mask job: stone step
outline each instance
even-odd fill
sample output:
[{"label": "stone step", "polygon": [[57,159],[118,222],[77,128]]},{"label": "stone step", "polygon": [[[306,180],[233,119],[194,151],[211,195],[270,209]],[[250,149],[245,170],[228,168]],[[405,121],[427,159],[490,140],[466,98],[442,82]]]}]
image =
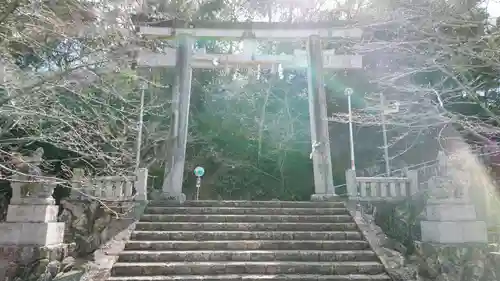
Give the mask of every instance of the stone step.
[{"label": "stone step", "polygon": [[255,215],[343,215],[348,214],[347,208],[261,208],[239,207],[186,207],[182,206],[174,207],[154,207],[148,206],[145,211],[145,214],[222,214],[227,214],[240,215],[244,214]]},{"label": "stone step", "polygon": [[143,222],[141,221],[136,224],[136,230],[165,231],[175,231],[173,230],[182,231],[359,231],[355,223],[307,223],[303,222],[299,223],[215,223],[173,222]]},{"label": "stone step", "polygon": [[119,262],[114,265],[111,271],[112,276],[167,275],[183,275],[198,274],[202,275],[217,274],[314,274],[327,275],[338,274],[342,275],[355,274],[384,274],[384,268],[381,263],[377,262],[292,262],[289,261],[285,262],[188,262],[168,262],[134,263],[125,263]]},{"label": "stone step", "polygon": [[192,240],[197,241],[220,240],[363,240],[362,234],[358,231],[329,231],[317,232],[281,231],[277,232],[273,231],[265,232],[267,231],[133,231],[131,238],[133,240],[180,240],[187,241]]},{"label": "stone step", "polygon": [[310,241],[290,240],[236,240],[234,241],[129,241],[125,246],[125,250],[143,250],[153,251],[176,250],[365,250],[369,249],[369,245],[366,241],[360,240],[346,240],[340,241],[314,240]]},{"label": "stone step", "polygon": [[391,278],[387,274],[367,275],[360,274],[340,275],[323,275],[305,274],[261,275],[234,275],[186,275],[154,276],[135,276],[131,277],[123,276],[114,276],[109,278],[108,281],[391,281]]},{"label": "stone step", "polygon": [[352,216],[346,215],[319,215],[321,216],[313,215],[227,215],[229,214],[221,215],[216,215],[212,214],[208,215],[179,214],[146,214],[141,217],[141,222],[287,222],[334,223],[353,222]]},{"label": "stone step", "polygon": [[337,274],[341,275],[356,274],[380,274],[384,273],[384,269],[381,263],[377,262],[292,262],[288,261],[284,262],[228,262],[175,262],[133,263],[125,263],[119,262],[114,264],[112,271],[112,276],[136,276],[143,275],[147,276],[164,275],[186,275],[233,274],[313,274],[328,275]]},{"label": "stone step", "polygon": [[217,261],[268,261],[272,262],[277,261],[308,261],[312,262],[331,261],[378,261],[377,257],[373,251],[369,250],[339,251],[322,251],[302,250],[298,251],[288,250],[276,251],[153,251],[125,251],[120,254],[118,262],[159,262],[164,261],[174,262]]},{"label": "stone step", "polygon": [[266,208],[344,208],[345,206],[344,202],[339,199],[339,201],[325,202],[299,201],[222,201],[212,200],[190,201],[186,201],[182,204],[171,201],[167,201],[157,200],[149,202],[147,206],[156,207],[176,206],[189,207],[243,207]]},{"label": "stone step", "polygon": [[387,274],[367,275],[360,274],[342,275],[326,275],[304,274],[293,274],[271,275],[235,275],[229,274],[227,275],[182,275],[160,276],[114,276],[109,278],[108,281],[391,281],[391,278]]}]

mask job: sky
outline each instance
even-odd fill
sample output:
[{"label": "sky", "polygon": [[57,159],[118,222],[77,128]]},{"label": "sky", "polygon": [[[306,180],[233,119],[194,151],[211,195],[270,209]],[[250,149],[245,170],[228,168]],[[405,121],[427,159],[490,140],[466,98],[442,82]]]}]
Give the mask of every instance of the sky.
[{"label": "sky", "polygon": [[490,15],[490,17],[495,17],[495,18],[500,16],[500,0],[486,0],[485,3],[486,6]]}]

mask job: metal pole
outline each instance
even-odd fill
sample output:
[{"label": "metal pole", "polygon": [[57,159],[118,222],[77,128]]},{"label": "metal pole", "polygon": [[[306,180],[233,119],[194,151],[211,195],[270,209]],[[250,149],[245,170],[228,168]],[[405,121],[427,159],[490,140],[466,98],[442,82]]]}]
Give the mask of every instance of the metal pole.
[{"label": "metal pole", "polygon": [[355,165],[355,159],[354,144],[353,131],[352,112],[351,95],[353,94],[353,90],[350,88],[346,88],[345,91],[346,96],[347,94],[348,102],[348,108],[349,128],[349,134],[350,154],[351,166],[351,170],[355,171],[356,170]]},{"label": "metal pole", "polygon": [[196,186],[196,199],[194,200],[198,201],[199,199],[200,190],[201,184],[201,177],[197,177]]},{"label": "metal pole", "polygon": [[141,84],[141,92],[140,105],[140,109],[138,127],[138,132],[136,148],[136,164],[135,168],[136,172],[139,168],[140,164],[141,149],[142,141],[143,121],[144,107],[145,89],[145,86],[142,81]]},{"label": "metal pole", "polygon": [[388,148],[387,132],[386,128],[385,111],[385,105],[383,93],[380,94],[381,106],[382,110],[381,111],[381,118],[383,134],[384,150],[385,167],[386,171],[386,175],[389,177],[391,173],[390,166]]}]

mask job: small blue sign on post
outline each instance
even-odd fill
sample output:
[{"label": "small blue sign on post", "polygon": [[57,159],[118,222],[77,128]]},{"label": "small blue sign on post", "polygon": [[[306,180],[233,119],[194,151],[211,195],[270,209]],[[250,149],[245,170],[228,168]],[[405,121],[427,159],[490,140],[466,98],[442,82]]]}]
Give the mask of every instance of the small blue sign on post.
[{"label": "small blue sign on post", "polygon": [[204,175],[205,171],[203,167],[199,166],[197,166],[194,170],[194,174],[197,178],[196,185],[196,198],[197,202],[199,200],[199,196],[201,184],[201,177]]},{"label": "small blue sign on post", "polygon": [[200,177],[202,177],[204,175],[205,171],[203,167],[199,166],[195,168],[194,171],[195,176]]}]

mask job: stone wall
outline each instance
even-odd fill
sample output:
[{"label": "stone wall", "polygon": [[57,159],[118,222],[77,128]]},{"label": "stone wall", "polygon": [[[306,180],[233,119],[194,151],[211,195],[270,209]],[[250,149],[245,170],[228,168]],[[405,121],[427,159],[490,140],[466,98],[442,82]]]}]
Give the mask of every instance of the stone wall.
[{"label": "stone wall", "polygon": [[386,268],[388,272],[395,281],[487,281],[500,280],[500,253],[492,251],[500,251],[497,247],[493,248],[485,244],[451,245],[440,245],[415,241],[415,251],[411,254],[407,255],[403,246],[399,243],[387,237],[381,228],[375,224],[374,216],[361,212],[353,203],[349,207],[349,211],[374,250],[377,254]]},{"label": "stone wall", "polygon": [[71,257],[72,251],[72,245],[70,244],[62,247],[45,247],[41,246],[37,247],[31,246],[21,246],[17,245],[7,246],[0,246],[0,258],[3,260],[14,260],[19,261],[16,263],[12,263],[4,274],[9,281],[50,281],[55,280],[73,270],[75,263],[75,259]]},{"label": "stone wall", "polygon": [[379,226],[378,227],[375,223],[374,217],[362,212],[361,211],[356,204],[351,202],[348,206],[348,210],[363,234],[366,238],[372,248],[378,256],[391,277],[392,277],[394,281],[413,281],[422,280],[418,274],[419,266],[408,261],[405,256],[405,247],[400,243],[388,237]]},{"label": "stone wall", "polygon": [[76,248],[75,250],[78,257],[85,257],[91,255],[103,245],[128,228],[139,218],[145,206],[144,202],[137,201],[119,202],[101,202],[94,200],[60,200],[62,211],[59,216],[58,220],[65,223],[65,234],[64,241],[67,243],[76,243]]},{"label": "stone wall", "polygon": [[486,263],[488,255],[488,248],[486,244],[478,244],[474,245],[469,243],[465,243],[453,245],[426,243],[417,242],[417,255],[425,259],[424,265],[426,270],[421,273],[427,280],[444,281],[452,280],[463,281],[478,281],[483,280],[486,272]]},{"label": "stone wall", "polygon": [[78,271],[82,275],[80,280],[104,281],[109,277],[111,267],[118,260],[118,255],[124,248],[126,243],[135,227],[135,223],[143,212],[147,202],[146,190],[148,173],[147,169],[139,169],[135,176],[101,177],[93,177],[87,178],[83,177],[83,170],[75,170],[70,199],[66,198],[60,201],[61,211],[58,220],[65,223],[65,231],[64,242],[75,242],[75,254],[78,259],[85,261],[83,268]]},{"label": "stone wall", "polygon": [[[9,205],[7,220],[0,226],[15,229],[19,228],[19,224],[29,224],[31,228],[38,227],[39,232],[46,225],[53,223],[60,224],[65,223],[64,240],[61,228],[60,242],[52,243],[50,239],[46,241],[41,238],[35,239],[36,235],[28,233],[17,236],[13,233],[5,233],[0,240],[0,281],[37,281],[80,280],[86,278],[85,280],[104,281],[109,277],[109,270],[118,257],[118,253],[123,250],[124,246],[135,226],[135,222],[144,209],[146,201],[132,202],[110,203],[86,200],[71,201],[61,200],[61,207],[62,211],[56,221],[56,216],[58,207],[52,204],[44,205],[31,205],[31,201],[37,203],[36,199],[32,199],[24,205]],[[33,243],[27,241],[28,237],[32,237]],[[41,219],[48,222],[35,222]],[[41,211],[46,210],[45,216]],[[24,223],[24,219],[30,221]]]},{"label": "stone wall", "polygon": [[485,275],[482,281],[499,280],[500,280],[500,252],[498,252],[498,246],[497,248],[497,252],[490,252],[487,259],[486,264]]},{"label": "stone wall", "polygon": [[135,227],[135,223],[143,212],[146,205],[147,201],[111,202],[100,202],[93,200],[61,200],[62,212],[59,217],[59,220],[65,222],[65,241],[72,241],[76,244],[75,249],[76,256],[80,259],[86,261],[83,269],[79,269],[82,276],[80,280],[105,281],[109,276],[111,267],[118,260],[118,255],[124,248],[126,243]]}]

